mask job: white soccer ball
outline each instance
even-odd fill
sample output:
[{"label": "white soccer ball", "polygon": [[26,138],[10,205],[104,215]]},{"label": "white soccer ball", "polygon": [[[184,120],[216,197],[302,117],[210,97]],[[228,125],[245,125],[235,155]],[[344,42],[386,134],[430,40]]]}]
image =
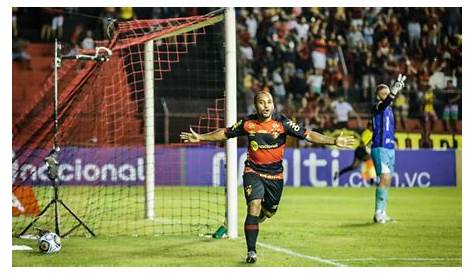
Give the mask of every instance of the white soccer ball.
[{"label": "white soccer ball", "polygon": [[52,232],[48,232],[44,234],[38,239],[38,247],[40,251],[41,252],[46,254],[51,253],[59,252],[61,248],[61,241],[60,237],[56,234]]}]

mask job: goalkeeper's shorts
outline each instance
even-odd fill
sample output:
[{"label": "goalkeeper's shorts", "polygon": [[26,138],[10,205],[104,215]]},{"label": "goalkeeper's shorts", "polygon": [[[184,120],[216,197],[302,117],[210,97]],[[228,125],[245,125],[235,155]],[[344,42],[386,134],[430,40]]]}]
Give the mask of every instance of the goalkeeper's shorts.
[{"label": "goalkeeper's shorts", "polygon": [[381,147],[375,147],[377,148],[372,148],[371,153],[372,157],[375,167],[377,176],[388,173],[392,174],[394,173],[395,159],[395,150],[393,149],[389,149]]},{"label": "goalkeeper's shorts", "polygon": [[278,207],[281,197],[283,189],[283,176],[276,175],[270,175],[256,172],[248,168],[247,167],[243,177],[244,192],[247,204],[251,201],[257,199],[262,199],[262,207],[267,211],[273,214],[277,211]]}]

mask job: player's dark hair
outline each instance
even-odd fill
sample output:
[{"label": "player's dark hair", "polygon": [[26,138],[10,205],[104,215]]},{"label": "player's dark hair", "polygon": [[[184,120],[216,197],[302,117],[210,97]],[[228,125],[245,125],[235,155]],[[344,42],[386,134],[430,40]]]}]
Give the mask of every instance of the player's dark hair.
[{"label": "player's dark hair", "polygon": [[266,95],[270,95],[268,96],[272,97],[271,93],[270,93],[266,91],[260,91],[256,92],[256,93],[254,97],[254,104],[258,103],[257,102],[257,98],[261,95],[265,94]]}]

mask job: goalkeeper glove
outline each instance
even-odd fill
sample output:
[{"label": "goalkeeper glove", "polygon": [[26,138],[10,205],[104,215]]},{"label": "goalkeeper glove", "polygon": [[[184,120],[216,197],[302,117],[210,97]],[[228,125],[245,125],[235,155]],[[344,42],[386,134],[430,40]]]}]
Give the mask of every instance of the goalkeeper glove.
[{"label": "goalkeeper glove", "polygon": [[401,89],[403,89],[405,85],[404,81],[406,80],[406,76],[402,74],[399,74],[397,80],[392,86],[390,90],[392,95],[393,96],[395,97]]}]

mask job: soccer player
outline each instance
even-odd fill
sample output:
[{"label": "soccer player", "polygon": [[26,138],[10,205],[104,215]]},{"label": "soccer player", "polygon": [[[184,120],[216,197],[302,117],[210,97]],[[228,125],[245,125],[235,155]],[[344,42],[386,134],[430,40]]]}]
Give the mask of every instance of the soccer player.
[{"label": "soccer player", "polygon": [[209,133],[198,134],[190,128],[190,132],[182,132],[180,136],[185,142],[214,141],[220,141],[239,136],[248,136],[248,151],[243,178],[244,192],[247,203],[247,215],[245,220],[244,229],[247,246],[247,263],[255,263],[257,259],[256,248],[256,243],[259,230],[259,224],[276,213],[283,189],[283,167],[282,163],[285,146],[286,136],[288,135],[314,143],[333,145],[340,147],[351,147],[354,143],[354,136],[345,136],[331,137],[307,130],[284,116],[274,111],[274,102],[270,93],[261,91],[256,93],[254,100],[256,112],[237,122],[232,127],[218,129]]},{"label": "soccer player", "polygon": [[374,184],[374,180],[376,177],[376,173],[373,161],[370,152],[370,147],[368,147],[372,137],[372,133],[370,129],[366,129],[363,133],[358,147],[354,150],[354,158],[352,163],[338,172],[334,173],[334,181],[342,175],[346,173],[356,169],[362,164],[361,170],[361,174],[362,178],[365,182],[369,182],[370,186]]},{"label": "soccer player", "polygon": [[375,213],[373,219],[374,223],[384,223],[391,220],[386,214],[388,191],[391,181],[391,176],[394,172],[395,158],[395,143],[394,138],[395,132],[394,117],[391,105],[398,92],[405,86],[404,81],[407,77],[399,73],[397,80],[390,89],[386,84],[379,84],[376,89],[377,98],[378,102],[373,106],[372,129],[373,133],[372,140],[371,152],[379,182],[376,189],[375,202]]}]

